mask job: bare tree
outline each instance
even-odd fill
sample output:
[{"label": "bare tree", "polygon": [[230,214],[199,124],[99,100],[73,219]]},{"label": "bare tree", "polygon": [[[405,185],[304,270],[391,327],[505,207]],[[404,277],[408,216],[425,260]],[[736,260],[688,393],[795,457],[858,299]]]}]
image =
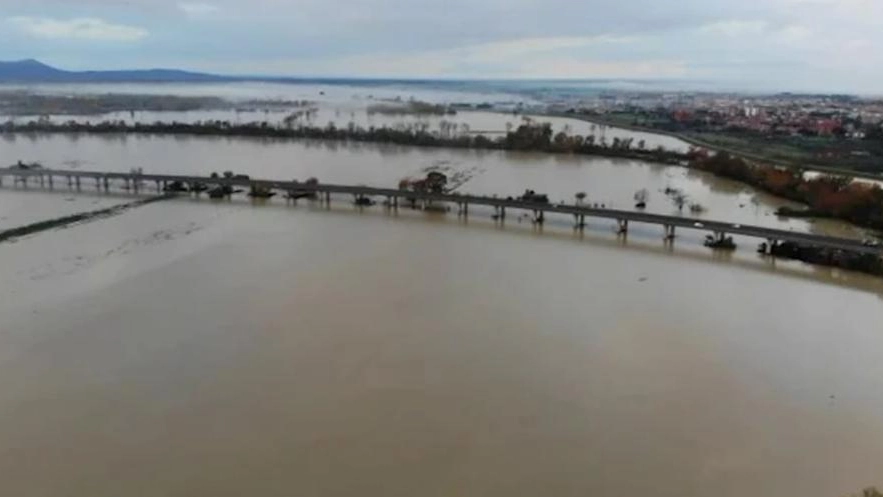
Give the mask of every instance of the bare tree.
[{"label": "bare tree", "polygon": [[672,197],[673,202],[680,212],[684,207],[687,202],[687,196],[681,192],[676,192]]}]

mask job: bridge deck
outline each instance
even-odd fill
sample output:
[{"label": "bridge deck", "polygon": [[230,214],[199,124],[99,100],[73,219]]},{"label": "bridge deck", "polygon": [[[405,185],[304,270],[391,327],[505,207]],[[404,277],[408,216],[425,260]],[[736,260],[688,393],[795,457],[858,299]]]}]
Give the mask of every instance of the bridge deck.
[{"label": "bridge deck", "polygon": [[167,183],[178,181],[184,183],[203,183],[209,185],[250,187],[254,186],[281,190],[376,197],[403,198],[495,207],[590,217],[651,224],[710,232],[733,234],[759,238],[765,240],[788,241],[823,247],[883,256],[883,247],[866,246],[859,240],[805,233],[719,221],[700,220],[675,216],[565,204],[543,204],[515,199],[487,196],[407,192],[397,189],[372,187],[359,185],[307,184],[301,182],[243,178],[215,178],[187,175],[145,174],[65,170],[0,168],[0,178],[5,176],[24,177],[64,177],[93,179],[97,181],[120,180]]}]

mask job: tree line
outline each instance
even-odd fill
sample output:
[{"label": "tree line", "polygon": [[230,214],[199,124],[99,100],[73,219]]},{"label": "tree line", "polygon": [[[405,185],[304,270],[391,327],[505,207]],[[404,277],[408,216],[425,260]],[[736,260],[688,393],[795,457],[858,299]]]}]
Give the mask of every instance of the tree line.
[{"label": "tree line", "polygon": [[661,148],[646,149],[642,140],[636,147],[632,140],[615,138],[609,144],[603,137],[598,141],[594,136],[572,135],[564,132],[554,133],[550,123],[527,122],[501,136],[491,137],[482,134],[433,132],[424,127],[361,127],[351,123],[345,127],[338,127],[332,122],[324,126],[300,124],[296,125],[291,121],[278,124],[266,122],[233,123],[219,120],[188,123],[178,122],[128,123],[124,121],[104,121],[95,123],[74,121],[60,123],[45,119],[21,123],[9,121],[0,125],[0,133],[81,133],[104,134],[166,134],[210,136],[288,138],[385,143],[411,146],[473,149],[530,151],[616,157],[675,164],[683,163],[688,158],[686,154]]},{"label": "tree line", "polygon": [[752,164],[739,157],[735,157],[725,152],[711,154],[704,150],[692,150],[690,154],[689,167],[709,172],[745,183],[766,192],[807,205],[806,209],[797,209],[783,208],[777,213],[784,216],[827,217],[841,219],[857,225],[883,231],[883,190],[879,185],[865,182],[855,181],[846,176],[822,175],[808,179],[804,171],[797,169],[786,169],[765,165]]}]

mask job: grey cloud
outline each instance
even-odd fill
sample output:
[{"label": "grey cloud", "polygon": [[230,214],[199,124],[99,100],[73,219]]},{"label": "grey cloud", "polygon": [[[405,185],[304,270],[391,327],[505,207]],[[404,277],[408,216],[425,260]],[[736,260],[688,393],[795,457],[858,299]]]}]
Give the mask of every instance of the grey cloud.
[{"label": "grey cloud", "polygon": [[[847,75],[818,75],[825,67],[848,64],[864,69],[856,74],[868,74],[867,66],[879,66],[883,37],[877,27],[883,23],[883,4],[866,0],[645,0],[123,0],[29,0],[0,0],[0,9],[9,17],[37,17],[51,11],[56,19],[97,18],[109,24],[138,26],[150,31],[150,36],[138,44],[137,52],[102,45],[85,52],[46,43],[24,44],[11,33],[0,33],[0,58],[50,54],[55,61],[100,59],[107,65],[122,65],[133,61],[193,61],[188,65],[218,68],[265,67],[269,70],[296,73],[307,63],[332,69],[334,61],[372,61],[404,71],[423,55],[445,53],[491,43],[547,38],[607,36],[639,37],[642,41],[626,47],[607,46],[564,47],[533,61],[544,68],[552,57],[566,58],[569,67],[617,68],[616,61],[642,63],[647,70],[662,66],[654,61],[671,61],[692,76],[769,78],[770,68],[783,67],[781,78],[813,78],[826,81],[847,80]],[[481,64],[465,64],[460,69],[480,76]]]}]

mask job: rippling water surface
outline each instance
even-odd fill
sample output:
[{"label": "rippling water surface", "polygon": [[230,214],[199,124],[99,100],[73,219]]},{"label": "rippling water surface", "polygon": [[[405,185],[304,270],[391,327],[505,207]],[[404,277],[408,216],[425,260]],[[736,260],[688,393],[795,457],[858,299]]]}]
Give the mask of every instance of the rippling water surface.
[{"label": "rippling water surface", "polygon": [[[700,245],[702,233],[681,233],[673,247],[663,243],[661,228],[634,226],[627,239],[618,238],[606,221],[592,221],[584,233],[574,232],[567,218],[551,218],[542,228],[514,215],[501,226],[479,208],[467,220],[448,214],[357,208],[342,196],[331,206],[180,198],[131,209],[124,214],[0,243],[0,471],[4,495],[106,497],[123,495],[302,496],[559,496],[839,496],[883,480],[883,279],[760,257],[746,239],[735,254],[714,254]],[[862,233],[844,224],[779,220],[770,213],[783,202],[730,182],[677,168],[608,159],[304,142],[196,138],[21,136],[0,140],[2,160],[38,160],[53,168],[198,173],[229,169],[255,176],[388,186],[435,166],[463,180],[462,192],[510,195],[531,188],[568,201],[582,189],[592,202],[628,208],[637,189],[649,189],[649,212],[678,213],[663,189],[675,187],[706,208],[705,218],[857,237]],[[94,194],[84,182],[84,192],[0,189],[0,216],[14,225],[126,201],[129,196]]]}]

